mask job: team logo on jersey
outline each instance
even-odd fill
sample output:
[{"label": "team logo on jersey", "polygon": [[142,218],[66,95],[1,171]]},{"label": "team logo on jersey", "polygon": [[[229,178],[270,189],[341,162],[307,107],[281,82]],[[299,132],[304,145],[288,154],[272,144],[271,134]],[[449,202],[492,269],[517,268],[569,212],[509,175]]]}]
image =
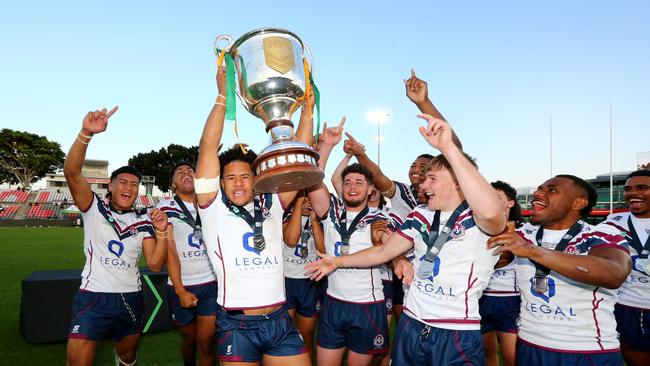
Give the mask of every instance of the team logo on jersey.
[{"label": "team logo on jersey", "polygon": [[530,291],[532,295],[541,299],[548,303],[553,296],[555,296],[555,282],[553,278],[549,277],[547,278],[548,280],[548,289],[547,291],[543,293],[537,292],[534,288],[534,282],[533,284],[534,279],[532,276],[530,279],[531,286],[530,287]]},{"label": "team logo on jersey", "polygon": [[526,234],[531,235],[533,235],[531,234],[535,231],[532,229],[525,229]]},{"label": "team logo on jersey", "polygon": [[612,217],[612,220],[615,221],[621,221],[623,217],[619,215]]},{"label": "team logo on jersey", "polygon": [[193,232],[188,235],[188,245],[191,247],[198,249],[200,249],[201,245],[201,240],[195,240],[194,237],[194,232]]},{"label": "team logo on jersey", "polygon": [[375,347],[380,348],[378,347],[383,347],[385,340],[384,336],[381,334],[377,334],[374,338],[373,343]]},{"label": "team logo on jersey", "polygon": [[116,240],[112,240],[108,242],[108,251],[112,253],[119,257],[123,254],[124,248],[124,244]]},{"label": "team logo on jersey", "polygon": [[633,270],[640,272],[646,275],[650,275],[650,273],[647,272],[650,267],[650,260],[646,258],[639,258],[639,255],[633,255],[632,257],[631,255],[632,262],[632,266]]},{"label": "team logo on jersey", "polygon": [[248,251],[253,253],[259,256],[260,252],[256,250],[252,242],[254,235],[252,232],[248,232],[243,235],[242,241],[243,239],[243,248]]},{"label": "team logo on jersey", "polygon": [[356,225],[357,230],[362,231],[367,225],[368,224],[367,221],[363,220],[362,220]]},{"label": "team logo on jersey", "polygon": [[456,222],[450,234],[451,237],[455,239],[460,237],[464,236],[465,232],[465,230],[463,226],[460,222]]},{"label": "team logo on jersey", "polygon": [[130,231],[130,235],[133,236],[135,236],[137,234],[137,230],[134,228],[133,227]]}]

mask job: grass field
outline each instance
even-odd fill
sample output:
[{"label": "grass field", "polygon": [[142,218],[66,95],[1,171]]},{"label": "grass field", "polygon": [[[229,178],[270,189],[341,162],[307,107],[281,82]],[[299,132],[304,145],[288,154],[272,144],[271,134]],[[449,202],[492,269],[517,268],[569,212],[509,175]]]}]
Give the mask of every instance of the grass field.
[{"label": "grass field", "polygon": [[[84,262],[82,247],[82,230],[78,228],[0,228],[0,257],[2,261],[0,268],[0,330],[0,365],[18,365],[22,364],[39,365],[63,365],[65,361],[65,343],[38,345],[26,343],[19,334],[19,316],[21,293],[21,281],[32,272],[38,270],[69,269],[81,269]],[[142,339],[139,350],[139,365],[182,365],[178,346],[180,338],[175,331],[146,335]],[[104,342],[98,351],[95,364],[100,365],[111,365],[113,361],[112,343]]]}]

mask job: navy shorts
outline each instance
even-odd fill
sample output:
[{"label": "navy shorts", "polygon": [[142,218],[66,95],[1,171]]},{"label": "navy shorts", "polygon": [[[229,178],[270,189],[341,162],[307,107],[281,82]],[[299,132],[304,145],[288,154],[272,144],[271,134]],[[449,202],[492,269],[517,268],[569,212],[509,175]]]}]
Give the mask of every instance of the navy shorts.
[{"label": "navy shorts", "polygon": [[396,332],[396,338],[390,361],[392,365],[464,365],[485,365],[485,359],[481,334],[479,330],[452,330],[433,327],[418,321],[404,313],[400,318]]},{"label": "navy shorts", "polygon": [[285,285],[287,305],[286,303],[287,309],[296,309],[297,313],[304,317],[313,317],[319,312],[319,294],[322,281],[313,281],[308,278],[302,279],[285,278]]},{"label": "navy shorts", "polygon": [[216,345],[219,362],[260,362],[264,354],[272,356],[289,356],[306,353],[307,349],[299,333],[293,324],[285,306],[284,306],[270,314],[262,315],[248,315],[240,314],[234,315],[225,311],[222,307],[218,305],[217,312],[217,323]]},{"label": "navy shorts", "polygon": [[82,339],[96,341],[100,341],[110,337],[116,342],[127,336],[137,334],[141,332],[144,324],[143,299],[142,291],[127,293],[102,293],[79,290],[75,296],[72,308],[72,315],[68,335],[68,339]]},{"label": "navy shorts", "polygon": [[393,312],[393,302],[394,294],[392,281],[384,280],[382,280],[383,287],[384,299],[387,314],[392,314]]},{"label": "navy shorts", "polygon": [[616,304],[614,311],[617,323],[617,330],[620,335],[620,342],[634,351],[643,352],[650,352],[650,310],[645,310]]},{"label": "navy shorts", "polygon": [[577,351],[578,353],[570,353],[558,352],[540,348],[518,338],[516,346],[516,365],[521,366],[539,365],[540,366],[579,366],[583,365],[588,366],[596,365],[601,366],[623,366],[623,360],[619,351],[603,353],[589,353]]},{"label": "navy shorts", "polygon": [[342,301],[326,295],[318,323],[317,342],[318,346],[328,349],[338,349],[346,347],[352,351],[361,354],[382,354],[388,352],[389,338],[385,305],[384,301],[367,304],[361,304]]},{"label": "navy shorts", "polygon": [[494,331],[512,333],[517,333],[518,328],[517,323],[519,317],[521,300],[520,296],[514,296],[500,297],[483,295],[479,300],[479,311],[481,318],[481,333],[488,333]]},{"label": "navy shorts", "polygon": [[393,272],[393,279],[392,283],[393,289],[393,305],[403,305],[404,297],[405,293],[404,292],[404,288],[401,279],[397,278],[397,277]]},{"label": "navy shorts", "polygon": [[169,308],[173,323],[178,327],[186,326],[194,322],[197,316],[215,316],[217,305],[217,282],[211,282],[202,284],[188,286],[184,286],[186,290],[192,293],[199,299],[196,307],[188,308],[181,307],[179,296],[175,292],[173,286],[167,285],[167,296],[169,304]]}]

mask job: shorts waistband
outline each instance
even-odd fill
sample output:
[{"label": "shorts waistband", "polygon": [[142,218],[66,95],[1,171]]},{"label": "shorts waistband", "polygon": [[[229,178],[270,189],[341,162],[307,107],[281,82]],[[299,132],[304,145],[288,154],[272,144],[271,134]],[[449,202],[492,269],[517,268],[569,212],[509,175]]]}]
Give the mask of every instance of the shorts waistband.
[{"label": "shorts waistband", "polygon": [[244,314],[244,310],[239,309],[227,310],[219,305],[218,309],[221,314],[218,316],[225,316],[234,319],[242,321],[264,321],[274,319],[279,317],[287,313],[286,303],[284,304],[274,311],[268,314],[252,315],[248,315]]}]

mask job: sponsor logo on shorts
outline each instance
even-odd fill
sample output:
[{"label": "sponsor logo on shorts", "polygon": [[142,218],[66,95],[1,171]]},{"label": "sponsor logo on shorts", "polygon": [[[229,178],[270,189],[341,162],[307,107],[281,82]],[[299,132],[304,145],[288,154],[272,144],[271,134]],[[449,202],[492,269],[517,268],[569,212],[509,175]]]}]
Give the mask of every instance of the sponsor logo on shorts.
[{"label": "sponsor logo on shorts", "polygon": [[71,334],[78,334],[79,332],[80,325],[74,325],[71,331]]},{"label": "sponsor logo on shorts", "polygon": [[374,346],[378,348],[383,347],[385,340],[384,336],[381,334],[377,334],[374,338],[373,342]]}]

